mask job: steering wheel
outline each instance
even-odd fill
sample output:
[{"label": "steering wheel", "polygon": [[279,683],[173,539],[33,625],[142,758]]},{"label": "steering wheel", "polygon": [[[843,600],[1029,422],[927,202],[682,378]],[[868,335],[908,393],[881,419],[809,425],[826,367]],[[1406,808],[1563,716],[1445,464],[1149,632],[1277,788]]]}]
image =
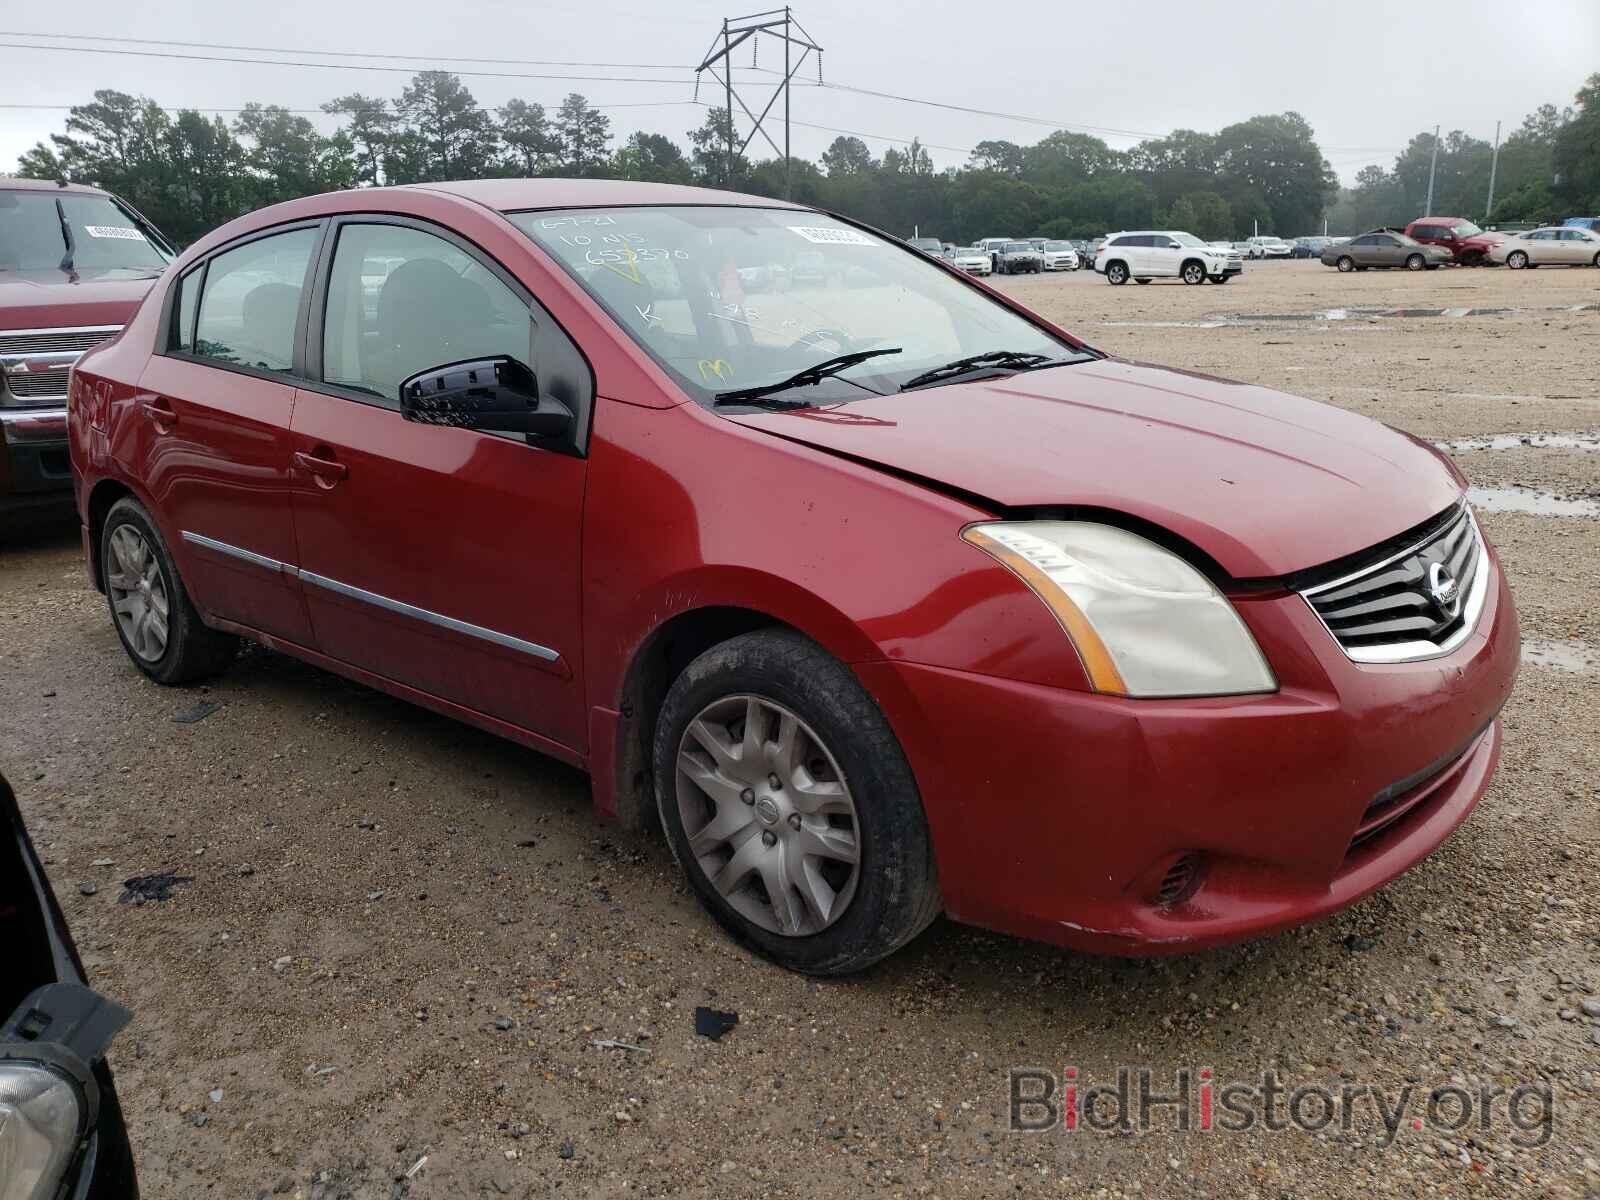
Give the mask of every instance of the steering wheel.
[{"label": "steering wheel", "polygon": [[789,350],[808,349],[820,350],[830,355],[835,355],[850,352],[854,346],[854,341],[850,336],[838,330],[824,328],[811,331],[791,343]]}]

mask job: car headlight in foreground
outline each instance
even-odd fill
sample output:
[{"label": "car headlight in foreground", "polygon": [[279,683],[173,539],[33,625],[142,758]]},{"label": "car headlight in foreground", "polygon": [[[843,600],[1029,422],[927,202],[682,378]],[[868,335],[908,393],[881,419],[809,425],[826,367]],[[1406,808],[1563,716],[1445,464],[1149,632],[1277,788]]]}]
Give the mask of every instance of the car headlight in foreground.
[{"label": "car headlight in foreground", "polygon": [[0,1200],[40,1200],[55,1196],[64,1173],[77,1150],[85,1115],[76,1084],[46,1065],[20,1061],[0,1061]]},{"label": "car headlight in foreground", "polygon": [[[103,1056],[108,1043],[130,1018],[129,1011],[80,984],[56,982],[37,987],[0,1027],[0,1200],[55,1200],[96,1132],[102,1097],[94,1066]],[[128,1175],[129,1195],[137,1190]]]},{"label": "car headlight in foreground", "polygon": [[1257,644],[1231,604],[1207,578],[1180,557],[1141,536],[1113,526],[1093,522],[1040,520],[988,523],[970,526],[961,535],[1019,576],[1051,610],[1075,646],[1096,692],[1142,698],[1264,693],[1276,690],[1277,682]]}]

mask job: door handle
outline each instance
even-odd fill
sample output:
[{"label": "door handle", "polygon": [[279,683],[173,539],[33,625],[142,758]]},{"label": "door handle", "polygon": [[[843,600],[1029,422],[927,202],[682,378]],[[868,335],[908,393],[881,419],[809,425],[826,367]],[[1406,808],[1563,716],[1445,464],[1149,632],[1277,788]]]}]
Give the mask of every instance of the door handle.
[{"label": "door handle", "polygon": [[142,400],[140,408],[159,433],[168,433],[178,420],[178,416],[164,399]]},{"label": "door handle", "polygon": [[304,452],[297,451],[292,454],[293,463],[313,476],[318,486],[325,488],[331,488],[348,476],[348,466],[331,459]]}]

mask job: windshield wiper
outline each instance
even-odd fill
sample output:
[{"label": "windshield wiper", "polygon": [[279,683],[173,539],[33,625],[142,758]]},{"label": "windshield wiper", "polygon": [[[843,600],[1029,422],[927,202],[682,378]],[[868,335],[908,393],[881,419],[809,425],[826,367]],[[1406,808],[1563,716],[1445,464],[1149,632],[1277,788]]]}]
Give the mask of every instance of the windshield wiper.
[{"label": "windshield wiper", "polygon": [[55,202],[58,219],[66,250],[59,267],[61,271],[69,273],[74,269],[75,246],[70,224],[66,216],[61,200],[57,198]]},{"label": "windshield wiper", "polygon": [[944,380],[983,367],[1011,368],[1017,370],[1024,370],[1053,365],[1058,365],[1065,361],[1042,354],[1009,350],[996,350],[955,360],[917,375],[901,385],[899,390],[904,391]]},{"label": "windshield wiper", "polygon": [[[901,353],[901,347],[866,350],[842,354],[822,361],[774,383],[715,394],[714,404],[718,406],[746,404],[785,390],[817,384],[852,366],[876,357]],[[773,407],[806,407],[805,402],[774,402]]]}]

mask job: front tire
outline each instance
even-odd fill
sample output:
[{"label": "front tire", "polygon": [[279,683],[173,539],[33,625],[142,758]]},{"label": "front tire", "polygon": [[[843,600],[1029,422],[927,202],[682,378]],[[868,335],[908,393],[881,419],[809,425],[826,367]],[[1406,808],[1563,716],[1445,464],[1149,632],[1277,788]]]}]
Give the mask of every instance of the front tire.
[{"label": "front tire", "polygon": [[206,627],[189,597],[169,551],[148,511],[133,497],[124,497],[111,507],[101,528],[100,559],[108,606],[120,641],[135,666],[158,683],[178,686],[220,673],[237,653],[238,639]]},{"label": "front tire", "polygon": [[1203,264],[1191,261],[1185,264],[1182,270],[1181,277],[1186,285],[1199,285],[1205,281],[1206,273]]},{"label": "front tire", "polygon": [[1338,258],[1336,262],[1336,267],[1339,272],[1344,273],[1348,273],[1354,270],[1356,265],[1352,257],[1346,255]]},{"label": "front tire", "polygon": [[[1523,251],[1518,250],[1512,252],[1507,256],[1506,264],[1509,269],[1520,270],[1528,267],[1529,259],[1527,253]],[[1600,255],[1597,255],[1597,261],[1600,261]]]},{"label": "front tire", "polygon": [[668,691],[654,733],[653,760],[658,812],[673,854],[703,906],[734,938],[788,969],[815,975],[838,975],[858,971],[894,952],[927,926],[941,909],[929,833],[915,781],[900,745],[879,708],[847,667],[808,639],[789,631],[757,631],[715,646],[691,662]]},{"label": "front tire", "polygon": [[1414,253],[1408,256],[1405,261],[1405,268],[1410,271],[1420,271],[1424,269],[1426,265],[1426,261],[1423,255]]},{"label": "front tire", "polygon": [[1112,262],[1107,265],[1105,272],[1107,280],[1111,284],[1120,286],[1127,282],[1129,275],[1127,267],[1122,262]]}]

